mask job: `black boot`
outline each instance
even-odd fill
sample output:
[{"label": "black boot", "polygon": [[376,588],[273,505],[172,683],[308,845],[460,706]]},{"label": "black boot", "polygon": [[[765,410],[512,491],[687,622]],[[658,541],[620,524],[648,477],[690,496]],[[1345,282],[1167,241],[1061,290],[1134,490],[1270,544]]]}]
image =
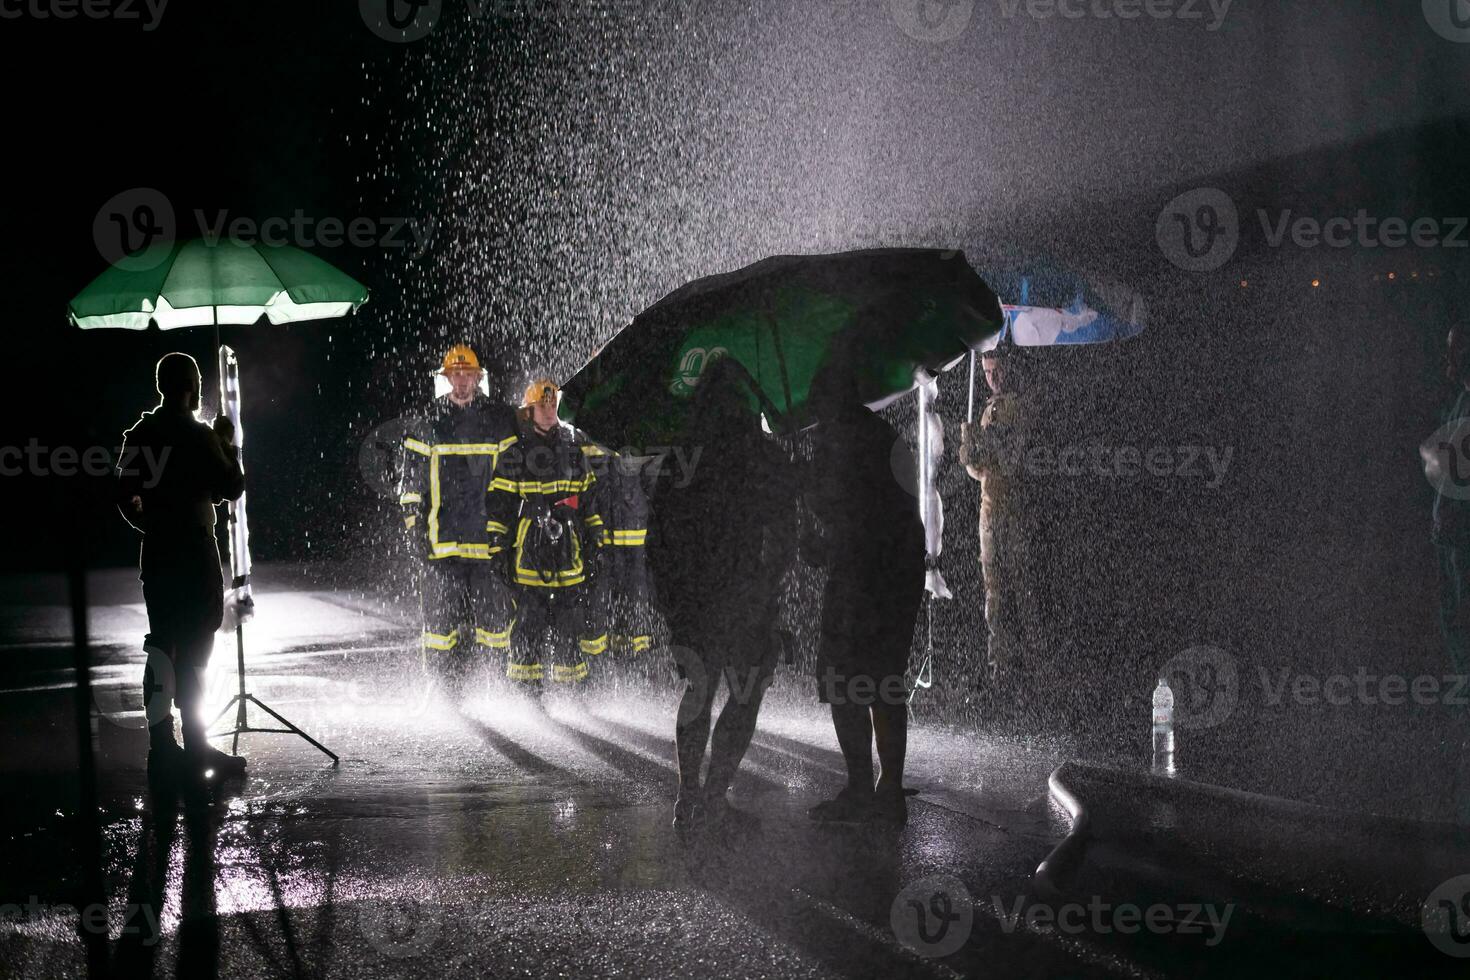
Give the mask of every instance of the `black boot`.
[{"label": "black boot", "polygon": [[184,754],[189,769],[196,775],[221,779],[242,774],[248,764],[245,758],[225,753],[208,744],[203,725],[192,726],[186,721],[184,728]]},{"label": "black boot", "polygon": [[147,763],[149,775],[170,776],[177,774],[183,766],[183,751],[176,739],[172,715],[166,719],[148,727],[150,745]]}]

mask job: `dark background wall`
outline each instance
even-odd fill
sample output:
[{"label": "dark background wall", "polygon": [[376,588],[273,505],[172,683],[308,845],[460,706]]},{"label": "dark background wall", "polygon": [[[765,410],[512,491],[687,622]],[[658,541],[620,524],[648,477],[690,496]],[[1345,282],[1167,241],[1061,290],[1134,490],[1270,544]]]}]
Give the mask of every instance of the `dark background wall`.
[{"label": "dark background wall", "polygon": [[[1048,529],[1031,563],[1048,596],[1048,652],[1064,723],[1128,727],[1162,661],[1201,643],[1230,652],[1243,674],[1283,663],[1320,673],[1366,665],[1413,674],[1438,671],[1426,486],[1415,453],[1447,395],[1436,362],[1445,327],[1464,315],[1465,249],[1277,248],[1264,241],[1256,214],[1466,216],[1466,46],[1436,35],[1416,4],[1236,2],[1218,31],[1193,22],[1006,19],[995,5],[974,5],[968,27],[952,40],[927,44],[896,27],[903,4],[611,4],[597,17],[551,3],[496,15],[448,0],[434,32],[415,44],[390,44],[371,32],[353,4],[176,4],[152,32],[122,21],[14,19],[0,24],[10,180],[3,197],[6,315],[0,445],[109,445],[152,399],[149,366],[169,348],[209,357],[207,333],[81,333],[64,325],[65,302],[103,268],[93,221],[109,198],[138,187],[161,190],[187,234],[196,208],[256,219],[294,215],[436,222],[430,247],[313,248],[372,287],[373,299],[352,322],[226,330],[244,363],[253,530],[257,559],[363,562],[397,546],[390,503],[365,480],[360,457],[369,433],[420,400],[447,341],[475,341],[506,394],[534,367],[568,375],[633,314],[685,280],[778,253],[888,244],[962,246],[972,256],[1025,249],[1124,281],[1148,300],[1148,332],[1123,346],[1048,353],[1039,370],[1056,442],[1229,451],[1226,476],[1047,477]],[[106,480],[28,475],[0,480],[8,522],[1,562],[14,571],[54,569],[78,546],[95,566],[127,563],[135,542],[105,504]],[[1155,220],[1178,193],[1219,187],[1240,210],[1241,245],[1220,269],[1196,274],[1171,265],[1155,239]],[[964,674],[979,646],[973,533],[975,486],[950,469],[947,560],[961,599],[935,619],[950,675]],[[952,446],[964,408],[964,374],[942,381]],[[1224,752],[1249,752],[1250,738],[1214,731]],[[1259,731],[1263,715],[1239,712],[1235,724]]]}]

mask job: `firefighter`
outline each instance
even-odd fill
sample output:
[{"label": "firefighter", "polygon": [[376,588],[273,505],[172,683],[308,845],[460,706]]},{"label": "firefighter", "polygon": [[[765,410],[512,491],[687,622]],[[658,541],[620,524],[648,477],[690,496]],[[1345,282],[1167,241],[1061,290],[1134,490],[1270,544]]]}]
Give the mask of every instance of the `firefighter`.
[{"label": "firefighter", "polygon": [[[491,548],[498,552],[504,576],[515,588],[516,614],[507,677],[540,692],[546,679],[573,686],[589,676],[588,658],[607,649],[607,635],[587,620],[588,591],[604,541],[604,524],[591,493],[597,479],[588,457],[598,452],[580,432],[560,421],[557,414],[558,385],[545,378],[531,382],[517,417],[517,440],[501,458],[492,486]],[[542,655],[548,629],[558,636],[550,645],[551,657]]]},{"label": "firefighter", "polygon": [[451,391],[434,401],[428,415],[412,427],[404,443],[404,462],[400,501],[411,550],[424,560],[422,657],[425,667],[449,677],[459,677],[470,637],[460,635],[461,624],[472,624],[475,646],[508,651],[513,608],[511,596],[491,566],[505,527],[490,520],[490,485],[499,459],[516,441],[515,415],[509,406],[493,402],[479,390],[484,373],[475,352],[468,345],[456,345],[445,354],[440,373],[447,379]]},{"label": "firefighter", "polygon": [[596,581],[592,587],[592,604],[596,623],[603,625],[608,633],[608,650],[632,653],[647,651],[652,644],[654,604],[646,559],[646,545],[649,521],[649,506],[644,467],[646,460],[639,457],[607,453],[596,447],[589,447],[596,475],[597,511],[604,518],[607,546]]},{"label": "firefighter", "polygon": [[[139,562],[149,629],[143,645],[149,656],[144,678],[144,707],[150,726],[149,770],[165,774],[184,764],[196,773],[211,769],[223,775],[240,773],[246,761],[208,746],[202,710],[203,677],[223,613],[223,576],[215,534],[216,504],[241,497],[245,487],[231,420],[222,416],[209,427],[195,417],[200,405],[201,377],[197,363],[188,354],[169,353],[158,361],[154,377],[161,402],[125,433],[118,471],[117,502],[125,519],[144,535]],[[181,716],[184,743],[182,750],[175,740],[172,707],[176,703]],[[160,461],[152,473],[142,464]]]}]

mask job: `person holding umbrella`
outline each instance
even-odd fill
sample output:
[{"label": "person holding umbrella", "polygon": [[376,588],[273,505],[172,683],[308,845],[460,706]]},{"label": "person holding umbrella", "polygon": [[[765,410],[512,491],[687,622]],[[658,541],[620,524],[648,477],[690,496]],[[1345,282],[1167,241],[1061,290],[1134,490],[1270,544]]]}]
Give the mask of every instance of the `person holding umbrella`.
[{"label": "person holding umbrella", "polygon": [[400,500],[411,549],[424,560],[422,648],[424,663],[451,678],[458,678],[465,659],[458,654],[461,623],[472,620],[475,644],[494,650],[508,650],[513,609],[511,598],[491,565],[501,546],[492,542],[505,527],[492,519],[489,510],[490,485],[499,459],[516,441],[515,417],[510,407],[492,402],[479,388],[484,373],[473,349],[461,343],[446,352],[440,372],[449,382],[450,392],[435,400],[427,416],[406,436]]},{"label": "person holding umbrella", "polygon": [[1018,496],[1023,477],[1019,465],[1034,407],[1021,386],[1015,347],[1007,344],[985,353],[981,359],[985,381],[991,392],[977,425],[964,422],[959,459],[969,476],[981,484],[979,532],[987,640],[987,664],[992,683],[1004,679],[1017,682],[1028,649],[1034,642],[1034,599],[1024,587],[1020,566],[1028,537],[1022,523],[1024,507]]},{"label": "person holding umbrella", "polygon": [[[907,741],[908,705],[904,680],[925,585],[925,538],[918,507],[919,481],[916,457],[892,426],[862,403],[849,360],[840,362],[819,378],[813,397],[821,400],[823,418],[816,430],[816,447],[805,486],[807,500],[821,527],[802,536],[801,551],[808,564],[826,568],[817,663],[819,700],[829,705],[836,736],[847,770],[848,785],[833,799],[813,807],[808,814],[817,821],[877,821],[900,826],[907,822],[907,806],[903,780]],[[881,768],[875,785],[873,758],[874,741]]]},{"label": "person holding umbrella", "polygon": [[[795,468],[784,449],[762,433],[759,415],[750,412],[750,378],[733,358],[718,358],[705,367],[694,389],[691,423],[685,434],[686,447],[699,453],[699,463],[681,487],[661,471],[652,506],[653,525],[648,556],[656,593],[666,619],[678,671],[686,686],[679,706],[675,730],[679,785],[673,827],[682,834],[702,820],[718,825],[740,818],[726,797],[754,733],[764,694],[771,681],[782,646],[776,634],[782,579],[795,560],[798,499]],[[723,679],[729,694],[711,734],[712,708]],[[708,742],[710,750],[709,769],[702,787],[698,778]]]},{"label": "person holding umbrella", "polygon": [[[198,365],[190,355],[174,352],[158,360],[154,377],[161,402],[124,433],[116,489],[118,505],[126,521],[144,535],[139,564],[149,628],[144,644],[149,656],[144,679],[144,705],[150,733],[149,770],[158,773],[177,771],[182,765],[197,775],[212,770],[221,776],[241,773],[247,761],[208,746],[202,709],[204,674],[223,615],[223,576],[215,534],[216,504],[241,497],[246,486],[230,420],[217,417],[212,428],[197,420],[202,383]],[[145,457],[162,462],[161,470],[147,480],[137,462]],[[180,711],[184,743],[182,750],[175,739],[172,708],[175,703]]]}]

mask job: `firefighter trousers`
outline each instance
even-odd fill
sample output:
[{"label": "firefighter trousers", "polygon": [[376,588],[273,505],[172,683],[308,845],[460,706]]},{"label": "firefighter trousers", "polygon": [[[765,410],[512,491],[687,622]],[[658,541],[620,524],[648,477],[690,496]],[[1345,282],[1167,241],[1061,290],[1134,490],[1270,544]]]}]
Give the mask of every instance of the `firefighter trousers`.
[{"label": "firefighter trousers", "polygon": [[467,646],[472,637],[462,637],[460,631],[462,624],[473,628],[473,644],[495,650],[509,649],[513,608],[509,588],[493,570],[489,561],[473,559],[447,558],[426,562],[422,595],[423,629],[422,643],[426,664],[432,655],[455,652],[463,641]]},{"label": "firefighter trousers", "polygon": [[606,636],[588,637],[587,590],[585,585],[568,587],[542,587],[522,586],[516,590],[516,611],[507,676],[512,681],[534,683],[549,679],[559,683],[576,684],[589,675],[588,656],[599,654],[606,648]]}]

